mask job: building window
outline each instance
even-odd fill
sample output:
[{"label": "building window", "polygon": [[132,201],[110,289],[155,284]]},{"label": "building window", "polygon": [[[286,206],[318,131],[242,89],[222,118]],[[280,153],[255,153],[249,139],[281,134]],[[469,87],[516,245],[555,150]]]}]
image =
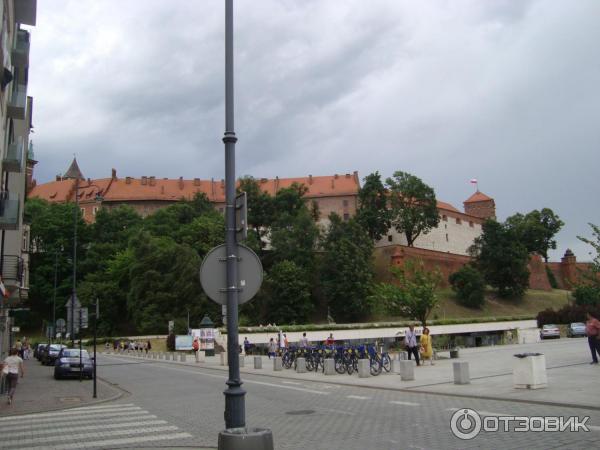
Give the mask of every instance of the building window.
[{"label": "building window", "polygon": [[459,226],[462,222],[460,218],[456,218],[456,224],[459,224]]},{"label": "building window", "polygon": [[449,242],[449,237],[447,233],[445,234],[446,242]]},{"label": "building window", "polygon": [[474,227],[474,225],[473,221],[469,221],[469,225],[470,227]]},{"label": "building window", "polygon": [[95,216],[97,214],[99,207],[93,207],[93,215]]},{"label": "building window", "polygon": [[393,237],[392,235],[388,235],[388,240],[389,242],[393,242]]},{"label": "building window", "polygon": [[343,200],[343,205],[344,207],[348,207],[348,200]]},{"label": "building window", "polygon": [[446,215],[442,215],[442,219],[443,221],[447,221],[448,220]]},{"label": "building window", "polygon": [[82,217],[85,217],[85,210],[84,208],[80,208],[81,213]]},{"label": "building window", "polygon": [[349,215],[348,213],[344,213],[343,215],[343,219],[344,221],[348,221],[349,219]]}]

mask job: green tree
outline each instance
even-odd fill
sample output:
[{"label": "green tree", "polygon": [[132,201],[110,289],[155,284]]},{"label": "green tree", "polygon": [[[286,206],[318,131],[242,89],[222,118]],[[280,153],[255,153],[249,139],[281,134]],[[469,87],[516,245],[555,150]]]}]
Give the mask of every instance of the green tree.
[{"label": "green tree", "polygon": [[249,234],[253,233],[256,239],[254,242],[258,242],[260,253],[266,245],[265,238],[272,223],[274,214],[274,207],[272,197],[261,189],[258,181],[249,175],[240,179],[238,192],[246,192],[247,196],[248,220]]},{"label": "green tree", "polygon": [[360,320],[370,313],[369,297],[372,289],[373,271],[373,241],[359,223],[353,218],[346,222],[333,212],[329,217],[330,223],[329,228],[323,243],[323,252],[320,272],[322,289],[334,318],[338,320]]},{"label": "green tree", "polygon": [[386,235],[391,225],[390,220],[391,215],[387,205],[387,195],[379,173],[375,172],[364,178],[364,183],[362,187],[359,191],[358,200],[359,198],[359,207],[357,213],[357,220],[367,231],[372,240],[377,241]]},{"label": "green tree", "polygon": [[517,234],[513,228],[489,219],[483,225],[481,235],[475,239],[469,250],[470,255],[475,258],[476,267],[483,275],[487,283],[498,290],[498,294],[502,297],[522,297],[529,285],[529,272],[528,268],[529,254],[526,247],[519,240]]},{"label": "green tree", "polygon": [[485,281],[482,275],[476,268],[469,264],[468,264],[449,276],[449,281],[461,304],[470,308],[481,308],[485,302]]},{"label": "green tree", "polygon": [[181,226],[176,234],[176,241],[180,243],[195,249],[202,259],[210,250],[216,246],[224,243],[225,237],[225,224],[224,217],[216,211],[211,211],[196,218],[190,223]]},{"label": "green tree", "polygon": [[266,288],[269,299],[267,303],[266,314],[266,319],[270,322],[281,324],[299,324],[307,322],[309,315],[312,311],[314,306],[311,300],[310,285],[306,280],[308,275],[293,262],[285,260],[275,264],[266,278]]},{"label": "green tree", "polygon": [[437,306],[439,299],[436,294],[441,278],[439,271],[429,271],[425,269],[421,261],[407,261],[403,268],[393,266],[390,270],[395,278],[395,283],[381,283],[375,286],[375,298],[399,312],[403,316],[418,320],[425,328],[427,320],[433,309]]},{"label": "green tree", "polygon": [[514,230],[520,242],[523,243],[529,252],[535,252],[543,256],[546,262],[548,262],[548,250],[552,249],[556,249],[556,242],[554,238],[565,223],[549,208],[544,208],[540,211],[536,210],[530,212],[525,215],[518,213],[507,218],[506,225]]},{"label": "green tree", "polygon": [[422,234],[427,234],[430,230],[438,225],[440,219],[438,213],[436,196],[433,189],[416,176],[400,171],[396,171],[392,178],[387,178],[386,182],[390,191],[391,217],[391,223],[399,233],[404,233],[409,247],[413,246],[415,240]]}]

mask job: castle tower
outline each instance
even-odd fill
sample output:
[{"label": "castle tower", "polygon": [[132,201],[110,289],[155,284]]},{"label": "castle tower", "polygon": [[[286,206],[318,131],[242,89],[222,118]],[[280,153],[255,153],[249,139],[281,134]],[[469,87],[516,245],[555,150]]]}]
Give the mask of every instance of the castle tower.
[{"label": "castle tower", "polygon": [[478,190],[465,201],[464,202],[464,210],[466,214],[486,219],[496,219],[496,212],[494,199],[484,194]]},{"label": "castle tower", "polygon": [[85,179],[78,165],[75,156],[70,166],[67,171],[62,177],[62,179],[76,179],[85,180]]}]

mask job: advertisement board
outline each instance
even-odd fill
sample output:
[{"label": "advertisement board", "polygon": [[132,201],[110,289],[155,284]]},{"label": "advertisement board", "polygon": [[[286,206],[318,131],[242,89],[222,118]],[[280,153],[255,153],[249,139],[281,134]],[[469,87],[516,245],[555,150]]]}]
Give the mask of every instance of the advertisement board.
[{"label": "advertisement board", "polygon": [[187,335],[178,335],[177,337],[176,335],[175,346],[175,350],[179,351],[180,350],[191,350],[194,348],[192,347],[193,341],[193,336]]}]

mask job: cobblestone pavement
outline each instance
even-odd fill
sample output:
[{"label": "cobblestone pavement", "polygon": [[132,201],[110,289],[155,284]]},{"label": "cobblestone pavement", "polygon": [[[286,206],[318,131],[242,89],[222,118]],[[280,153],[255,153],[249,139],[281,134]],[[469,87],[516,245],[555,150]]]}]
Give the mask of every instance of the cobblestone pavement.
[{"label": "cobblestone pavement", "polygon": [[[246,417],[248,427],[269,427],[273,432],[277,449],[410,449],[445,449],[500,448],[507,449],[594,448],[600,437],[600,411],[584,409],[428,394],[424,393],[375,389],[303,380],[279,379],[244,373],[244,386],[247,391],[246,402]],[[195,445],[216,446],[217,437],[223,426],[223,393],[227,373],[172,363],[125,359],[121,357],[102,356],[102,374],[133,394],[128,400],[193,436],[189,441]],[[589,432],[483,432],[473,439],[462,441],[451,434],[450,419],[455,412],[465,408],[473,409],[483,417],[512,416],[534,416],[589,417]]]},{"label": "cobblestone pavement", "polygon": [[93,389],[91,380],[54,380],[53,375],[53,367],[43,366],[35,359],[24,360],[25,372],[25,378],[20,378],[12,405],[8,405],[4,396],[0,400],[0,417],[13,414],[19,414],[60,409],[105,401],[119,397],[123,392],[102,382],[97,382],[97,399],[92,399]]}]

